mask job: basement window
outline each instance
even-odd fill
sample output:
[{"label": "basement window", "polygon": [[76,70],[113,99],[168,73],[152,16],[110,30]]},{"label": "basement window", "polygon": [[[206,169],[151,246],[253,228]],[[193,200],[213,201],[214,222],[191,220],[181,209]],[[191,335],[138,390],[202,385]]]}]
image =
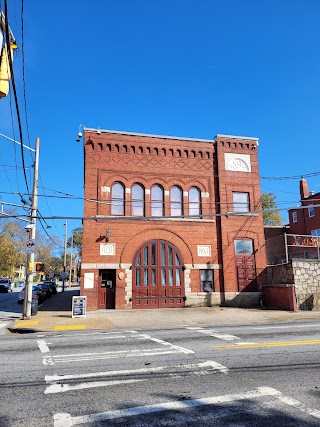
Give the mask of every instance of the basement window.
[{"label": "basement window", "polygon": [[201,290],[203,292],[212,292],[214,291],[213,284],[213,270],[200,270]]}]

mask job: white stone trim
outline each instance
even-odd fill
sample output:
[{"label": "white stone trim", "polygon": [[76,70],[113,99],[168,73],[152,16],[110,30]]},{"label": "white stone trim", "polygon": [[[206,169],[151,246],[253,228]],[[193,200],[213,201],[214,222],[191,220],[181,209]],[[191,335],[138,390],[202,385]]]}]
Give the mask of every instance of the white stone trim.
[{"label": "white stone trim", "polygon": [[220,264],[194,264],[193,269],[203,269],[201,270],[208,269],[222,269],[222,265]]},{"label": "white stone trim", "polygon": [[207,192],[201,192],[201,198],[209,198],[209,193]]},{"label": "white stone trim", "polygon": [[101,192],[104,193],[110,193],[110,187],[104,186],[101,187]]},{"label": "white stone trim", "polygon": [[164,193],[165,196],[169,196],[170,195],[170,191],[169,190],[165,190]]},{"label": "white stone trim", "polygon": [[119,264],[103,263],[82,263],[81,265],[81,269],[90,269],[88,270],[95,269],[117,269],[121,268]]},{"label": "white stone trim", "polygon": [[145,193],[146,195],[150,195],[151,191],[150,189],[145,189]]},{"label": "white stone trim", "polygon": [[226,153],[224,154],[225,162],[225,170],[231,171],[242,172],[247,172],[245,173],[251,172],[251,160],[250,155],[246,154],[230,153]]},{"label": "white stone trim", "polygon": [[188,197],[189,194],[188,191],[183,191],[183,195],[184,197]]},{"label": "white stone trim", "polygon": [[130,194],[131,192],[131,188],[125,188],[125,192],[126,194]]}]

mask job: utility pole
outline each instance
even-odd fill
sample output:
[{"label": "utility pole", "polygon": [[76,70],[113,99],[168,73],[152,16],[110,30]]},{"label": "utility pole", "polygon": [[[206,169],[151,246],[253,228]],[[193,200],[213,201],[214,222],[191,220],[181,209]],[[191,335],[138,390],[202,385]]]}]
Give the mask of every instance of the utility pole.
[{"label": "utility pole", "polygon": [[70,261],[69,278],[69,287],[71,287],[71,283],[72,271],[72,260],[73,252],[72,254],[73,250],[73,234],[71,237],[70,257]]},{"label": "utility pole", "polygon": [[[40,139],[36,138],[35,160],[34,169],[33,189],[32,196],[32,203],[29,230],[29,238],[34,242],[36,235],[36,222],[38,203],[38,183],[39,161],[39,153]],[[27,276],[23,312],[23,319],[31,319],[32,291],[33,281],[34,259],[34,244],[33,247],[28,255],[27,260]]]},{"label": "utility pole", "polygon": [[76,284],[77,282],[77,267],[78,259],[78,255],[76,252],[75,256],[74,267],[73,280],[73,284],[75,281],[75,277],[76,279]]},{"label": "utility pole", "polygon": [[64,257],[63,274],[63,285],[62,290],[64,293],[65,288],[65,284],[66,268],[66,261],[67,243],[67,219],[64,225],[65,227],[64,244]]}]

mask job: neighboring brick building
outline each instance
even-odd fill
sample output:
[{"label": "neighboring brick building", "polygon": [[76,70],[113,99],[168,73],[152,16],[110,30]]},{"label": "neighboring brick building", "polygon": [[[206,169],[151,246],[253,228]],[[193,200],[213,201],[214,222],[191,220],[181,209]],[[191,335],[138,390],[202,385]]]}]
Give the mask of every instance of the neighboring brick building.
[{"label": "neighboring brick building", "polygon": [[[292,234],[320,236],[320,209],[319,204],[320,198],[320,193],[309,193],[308,185],[306,180],[303,177],[300,183],[300,187],[301,207],[294,209],[289,209],[290,233]],[[305,206],[307,208],[300,208]]]},{"label": "neighboring brick building", "polygon": [[244,306],[255,306],[259,300],[259,277],[266,265],[264,232],[262,215],[254,212],[261,209],[261,202],[258,160],[258,139],[224,135],[218,135],[212,140],[138,134],[108,130],[84,129],[85,174],[84,189],[85,197],[84,210],[81,295],[88,296],[88,310],[108,308],[124,309],[170,307],[220,304]]}]

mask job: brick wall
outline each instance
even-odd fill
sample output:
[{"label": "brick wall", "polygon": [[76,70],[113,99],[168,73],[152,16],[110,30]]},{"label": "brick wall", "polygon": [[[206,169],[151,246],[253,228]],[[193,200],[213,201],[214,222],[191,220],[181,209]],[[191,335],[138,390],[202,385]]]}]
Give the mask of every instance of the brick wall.
[{"label": "brick wall", "polygon": [[[221,217],[215,215],[232,211],[232,191],[248,192],[250,196],[250,209],[261,209],[260,188],[256,140],[228,137],[218,137],[213,141],[195,140],[133,134],[104,132],[99,135],[94,132],[85,131],[85,194],[84,216],[100,218],[95,220],[84,220],[82,266],[82,273],[95,271],[95,289],[84,289],[82,278],[80,291],[88,296],[88,309],[95,309],[97,296],[97,284],[99,269],[112,268],[117,270],[116,308],[131,308],[130,293],[132,289],[132,280],[130,268],[137,250],[149,241],[160,239],[168,241],[178,249],[188,272],[186,286],[186,305],[218,304],[224,301],[225,292],[236,296],[238,290],[237,275],[234,254],[234,238],[249,238],[254,240],[256,264],[258,271],[265,267],[265,254],[262,215],[253,213],[239,216],[225,215]],[[182,218],[150,219],[150,189],[155,184],[161,185],[165,193],[165,216],[170,215],[169,192],[173,185],[179,185],[183,191],[184,213],[188,217],[188,190],[195,185],[201,190],[202,218],[198,219]],[[125,218],[111,216],[110,203],[110,191],[112,184],[117,181],[123,182],[126,191]],[[136,181],[145,186],[146,219],[126,218],[131,215],[131,188]],[[225,153],[236,153],[250,156],[251,172],[225,171]],[[199,265],[214,269],[214,293],[208,297],[207,293],[200,291]],[[100,255],[100,245],[104,240],[107,228],[111,232],[109,241],[115,245],[115,255]],[[197,245],[211,246],[211,254],[206,256],[198,256]],[[117,275],[121,270],[124,274],[124,278],[120,280]],[[259,292],[257,288],[249,290]]]}]

